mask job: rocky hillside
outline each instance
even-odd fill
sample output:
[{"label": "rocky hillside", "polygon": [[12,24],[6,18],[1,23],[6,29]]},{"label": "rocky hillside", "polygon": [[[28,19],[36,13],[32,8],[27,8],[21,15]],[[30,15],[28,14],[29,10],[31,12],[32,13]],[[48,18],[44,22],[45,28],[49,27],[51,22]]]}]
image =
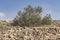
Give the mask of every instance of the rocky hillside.
[{"label": "rocky hillside", "polygon": [[8,26],[14,21],[10,20],[0,20],[0,25],[4,25]]},{"label": "rocky hillside", "polygon": [[[19,26],[13,27],[15,26],[7,26],[8,22],[9,23],[11,22],[2,21],[4,22],[0,22],[1,23],[3,24],[1,25],[0,26],[0,40],[60,40],[60,25],[59,27],[60,23],[59,25],[60,22],[58,21],[52,21],[54,22],[50,25],[46,25],[37,27],[24,27],[24,28]],[[4,24],[5,24],[5,25],[4,26]]]},{"label": "rocky hillside", "polygon": [[46,27],[48,26],[43,27],[45,26],[41,27],[43,26],[39,27],[28,27],[30,28],[26,27],[25,28],[19,27],[15,27],[11,26],[13,27],[1,26],[0,29],[0,40],[60,40],[60,27],[54,27],[56,26],[50,27],[52,26]]}]

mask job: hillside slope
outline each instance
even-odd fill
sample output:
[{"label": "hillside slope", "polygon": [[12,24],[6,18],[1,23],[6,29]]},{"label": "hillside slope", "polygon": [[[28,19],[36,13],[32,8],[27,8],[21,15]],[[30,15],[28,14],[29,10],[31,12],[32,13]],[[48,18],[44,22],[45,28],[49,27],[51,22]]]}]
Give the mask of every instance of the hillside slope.
[{"label": "hillside slope", "polygon": [[42,27],[44,26],[40,27],[28,27],[30,28],[26,27],[25,28],[19,27],[12,27],[2,26],[4,27],[0,27],[0,40],[60,40],[60,27],[49,27],[51,26],[47,27]]}]

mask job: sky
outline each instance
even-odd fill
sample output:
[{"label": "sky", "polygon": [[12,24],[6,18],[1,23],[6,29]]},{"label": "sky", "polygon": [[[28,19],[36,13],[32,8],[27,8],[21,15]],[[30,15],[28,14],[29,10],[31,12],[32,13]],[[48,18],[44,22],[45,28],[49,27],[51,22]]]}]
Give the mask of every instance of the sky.
[{"label": "sky", "polygon": [[43,10],[42,15],[43,13],[43,16],[47,14],[51,14],[52,19],[55,20],[60,20],[60,0],[0,0],[0,19],[3,20],[9,20],[14,19],[18,12],[19,11],[24,9],[27,5],[31,5],[33,7],[41,6]]}]

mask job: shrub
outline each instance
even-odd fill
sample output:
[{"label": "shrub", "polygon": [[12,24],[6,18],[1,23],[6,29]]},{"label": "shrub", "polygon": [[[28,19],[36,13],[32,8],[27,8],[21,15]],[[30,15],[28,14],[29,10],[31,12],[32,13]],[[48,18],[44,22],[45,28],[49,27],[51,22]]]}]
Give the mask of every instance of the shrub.
[{"label": "shrub", "polygon": [[16,26],[18,25],[21,26],[36,26],[42,24],[40,23],[41,21],[41,15],[40,17],[42,10],[41,6],[40,8],[39,6],[34,8],[30,5],[29,4],[26,8],[25,7],[23,12],[19,11],[17,16],[14,20],[14,23],[12,23]]},{"label": "shrub", "polygon": [[42,21],[42,25],[50,25],[52,23],[52,19],[50,14],[47,14],[47,15],[43,17]]},{"label": "shrub", "polygon": [[29,4],[26,8],[25,7],[23,11],[19,11],[17,16],[14,20],[13,25],[16,26],[18,25],[22,27],[25,26],[29,27],[30,26],[40,26],[42,24],[51,24],[51,18],[50,14],[45,16],[44,16],[43,20],[41,16],[42,8],[40,7],[39,6],[34,8],[30,5]]}]

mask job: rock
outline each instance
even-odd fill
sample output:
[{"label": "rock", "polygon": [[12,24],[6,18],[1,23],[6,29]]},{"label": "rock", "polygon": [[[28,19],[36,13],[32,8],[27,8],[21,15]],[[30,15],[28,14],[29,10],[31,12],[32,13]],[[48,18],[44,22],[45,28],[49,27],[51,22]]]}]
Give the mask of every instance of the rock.
[{"label": "rock", "polygon": [[[30,28],[26,27],[25,28],[19,27],[7,27],[3,29],[0,29],[4,31],[0,31],[0,40],[60,40],[60,28],[56,27],[57,28],[49,27],[34,27]],[[6,30],[5,31],[5,29],[6,29]]]},{"label": "rock", "polygon": [[60,40],[60,38],[55,39],[58,40]]}]

